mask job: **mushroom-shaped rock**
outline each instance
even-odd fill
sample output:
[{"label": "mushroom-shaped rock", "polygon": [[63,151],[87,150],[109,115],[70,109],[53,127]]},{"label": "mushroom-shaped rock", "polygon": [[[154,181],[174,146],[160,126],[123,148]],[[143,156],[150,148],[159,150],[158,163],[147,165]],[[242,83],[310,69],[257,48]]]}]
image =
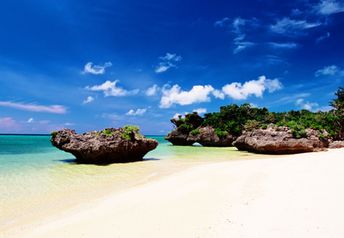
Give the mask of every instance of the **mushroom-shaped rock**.
[{"label": "mushroom-shaped rock", "polygon": [[81,163],[106,164],[120,162],[129,162],[142,160],[145,155],[150,151],[155,149],[159,143],[155,140],[146,138],[139,133],[139,129],[134,126],[128,126],[118,129],[112,128],[108,128],[101,131],[94,131],[81,134],[77,134],[74,130],[65,129],[52,133],[51,141],[53,145],[59,149],[72,154],[75,156],[77,161]]},{"label": "mushroom-shaped rock", "polygon": [[282,127],[270,126],[266,129],[255,129],[251,131],[246,131],[232,144],[240,150],[258,153],[273,154],[286,154],[308,152],[323,150],[328,146],[328,140],[323,137],[327,137],[325,132],[322,136],[318,131],[311,129],[306,129],[306,133],[305,138],[294,138],[292,131],[287,127]]},{"label": "mushroom-shaped rock", "polygon": [[174,145],[189,146],[195,143],[197,141],[188,138],[188,136],[189,134],[184,133],[177,129],[176,129],[172,131],[164,138],[173,144]]}]

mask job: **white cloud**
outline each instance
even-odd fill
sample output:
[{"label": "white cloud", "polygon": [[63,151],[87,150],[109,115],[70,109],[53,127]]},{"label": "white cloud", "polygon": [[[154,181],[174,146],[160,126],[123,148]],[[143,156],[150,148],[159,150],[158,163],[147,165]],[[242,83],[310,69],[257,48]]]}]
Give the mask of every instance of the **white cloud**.
[{"label": "white cloud", "polygon": [[321,36],[316,39],[316,43],[318,43],[324,40],[325,40],[330,37],[331,33],[330,35],[330,32],[325,33],[327,34]]},{"label": "white cloud", "polygon": [[302,98],[296,100],[296,105],[303,109],[311,111],[316,111],[318,109],[319,105],[318,103],[310,102],[306,101]]},{"label": "white cloud", "polygon": [[126,115],[133,116],[142,116],[145,112],[146,114],[147,109],[145,108],[141,108],[143,109],[135,109],[137,110],[132,109],[127,112]]},{"label": "white cloud", "polygon": [[255,45],[255,43],[247,41],[239,41],[235,39],[234,41],[234,45],[236,46],[233,51],[233,54],[236,54],[241,52],[246,49]]},{"label": "white cloud", "polygon": [[207,112],[207,109],[205,108],[197,108],[199,109],[194,109],[193,112],[197,112],[199,114],[203,114]]},{"label": "white cloud", "polygon": [[214,88],[210,85],[204,85],[206,86],[199,85],[193,86],[191,90],[189,91],[182,91],[180,86],[179,85],[175,85],[170,88],[164,87],[162,90],[162,95],[163,93],[160,103],[160,107],[163,108],[168,108],[172,106],[174,104],[185,105],[189,105],[195,103],[205,102],[209,102],[210,100],[209,94],[211,94],[214,90]]},{"label": "white cloud", "polygon": [[27,123],[32,123],[34,120],[34,118],[29,118],[27,121]]},{"label": "white cloud", "polygon": [[344,69],[342,69],[339,67],[335,65],[330,65],[332,66],[326,66],[323,68],[316,71],[315,74],[316,77],[323,76],[344,76]]},{"label": "white cloud", "polygon": [[260,76],[257,80],[253,80],[245,82],[244,84],[236,82],[223,86],[222,90],[225,95],[237,100],[242,100],[246,99],[250,96],[253,95],[257,97],[262,97],[264,92],[267,90],[270,92],[273,92],[282,88],[282,86],[281,82],[277,79],[268,79],[264,76]]},{"label": "white cloud", "polygon": [[60,105],[53,105],[47,106],[34,104],[18,103],[13,102],[9,101],[0,101],[0,106],[8,107],[17,109],[22,110],[36,112],[44,112],[58,114],[64,114],[68,111],[67,110],[64,106]]},{"label": "white cloud", "polygon": [[86,89],[93,91],[101,91],[103,92],[105,96],[112,96],[116,97],[134,95],[136,94],[140,91],[137,89],[131,90],[129,91],[117,86],[117,84],[119,81],[120,80],[111,81],[107,80],[102,84],[101,85],[87,86]]},{"label": "white cloud", "polygon": [[214,97],[220,99],[224,99],[225,97],[225,95],[222,91],[215,89],[212,93]]},{"label": "white cloud", "polygon": [[242,27],[244,27],[248,22],[252,22],[249,20],[245,19],[238,17],[239,18],[235,18],[232,23],[233,31],[236,37],[233,39],[233,43],[235,47],[233,51],[233,54],[236,54],[246,49],[255,45],[255,43],[246,40],[246,34],[243,32]]},{"label": "white cloud", "polygon": [[97,75],[101,75],[105,73],[106,68],[113,66],[111,62],[107,62],[103,65],[95,65],[91,62],[87,62],[84,67],[84,71],[82,72]]},{"label": "white cloud", "polygon": [[216,27],[225,27],[228,23],[230,20],[228,17],[224,17],[224,18],[215,22],[214,25]]},{"label": "white cloud", "polygon": [[93,102],[94,100],[95,99],[91,96],[88,96],[83,102],[83,104],[87,104]]},{"label": "white cloud", "polygon": [[150,87],[147,89],[145,94],[147,95],[145,96],[155,96],[158,92],[160,89],[155,83],[154,85]]},{"label": "white cloud", "polygon": [[286,17],[284,18],[279,20],[274,24],[270,26],[270,30],[276,33],[283,34],[298,34],[302,33],[302,30],[308,29],[320,26],[322,24],[318,23],[310,23],[305,20],[296,20]]},{"label": "white cloud", "polygon": [[269,45],[273,48],[279,49],[277,48],[284,49],[294,49],[298,47],[299,45],[297,43],[291,42],[282,43],[274,42],[270,42]]},{"label": "white cloud", "polygon": [[344,12],[344,3],[334,0],[322,0],[319,4],[314,7],[315,11],[320,14],[323,15],[329,15],[337,13]]},{"label": "white cloud", "polygon": [[176,54],[168,53],[166,53],[166,55],[158,58],[161,60],[157,66],[156,65],[155,72],[157,73],[161,73],[165,72],[171,68],[176,68],[177,66],[176,64],[182,60],[182,57]]}]

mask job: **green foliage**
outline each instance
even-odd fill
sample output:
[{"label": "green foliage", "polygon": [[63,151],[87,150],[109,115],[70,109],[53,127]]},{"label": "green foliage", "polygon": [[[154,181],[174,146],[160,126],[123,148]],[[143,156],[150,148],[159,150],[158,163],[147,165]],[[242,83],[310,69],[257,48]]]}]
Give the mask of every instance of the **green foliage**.
[{"label": "green foliage", "polygon": [[248,104],[244,104],[240,106],[233,104],[221,107],[219,112],[205,114],[205,118],[203,124],[204,126],[208,125],[221,130],[222,131],[226,131],[234,135],[240,135],[245,128],[245,124],[249,121],[256,121],[260,123],[269,123],[274,122],[274,118],[272,114],[270,114],[266,108],[255,108]]},{"label": "green foliage", "polygon": [[131,140],[131,136],[132,136],[134,132],[134,134],[138,134],[139,132],[139,127],[131,125],[127,125],[123,127],[123,132],[121,136],[122,138],[127,140]]},{"label": "green foliage", "polygon": [[287,125],[291,130],[294,138],[298,139],[302,138],[306,138],[307,136],[307,134],[304,126],[297,123],[298,122],[293,121],[289,121],[288,123],[287,121]]},{"label": "green foliage", "polygon": [[202,126],[210,126],[214,128],[217,135],[222,137],[229,133],[235,136],[238,136],[242,134],[243,130],[252,130],[258,128],[266,128],[270,124],[274,124],[278,126],[285,126],[291,128],[294,138],[303,138],[307,136],[306,129],[309,128],[317,130],[321,133],[325,130],[333,139],[344,139],[344,88],[339,88],[336,93],[336,98],[329,104],[335,109],[325,112],[313,112],[306,110],[293,110],[286,112],[269,112],[267,108],[257,108],[253,107],[249,104],[244,104],[239,106],[235,104],[220,107],[220,112],[209,113],[205,114],[203,119],[197,113],[187,114],[184,118],[172,119],[171,121],[180,132],[187,134],[191,132],[193,133],[198,133],[196,129]]},{"label": "green foliage", "polygon": [[218,128],[215,129],[215,134],[220,138],[224,138],[228,136],[230,134],[226,131],[223,131]]},{"label": "green foliage", "polygon": [[101,133],[107,136],[112,136],[113,134],[113,132],[109,129],[104,129]]},{"label": "green foliage", "polygon": [[200,130],[198,129],[199,128],[195,129],[190,132],[192,134],[190,135],[196,136],[200,134]]},{"label": "green foliage", "polygon": [[199,116],[197,112],[192,112],[194,113],[186,114],[184,119],[182,116],[179,116],[176,120],[176,118],[171,119],[171,121],[177,129],[179,131],[183,133],[183,134],[187,134],[191,132],[193,130],[197,128],[201,125],[204,120],[201,116]]},{"label": "green foliage", "polygon": [[178,128],[177,127],[178,131],[182,132],[183,134],[187,134],[193,130],[193,126],[190,124],[184,123],[186,124],[181,124]]},{"label": "green foliage", "polygon": [[56,131],[52,131],[51,134],[52,137],[55,137],[56,136],[58,132]]},{"label": "green foliage", "polygon": [[256,120],[248,120],[244,126],[244,129],[248,131],[259,128],[261,127],[260,122]]}]

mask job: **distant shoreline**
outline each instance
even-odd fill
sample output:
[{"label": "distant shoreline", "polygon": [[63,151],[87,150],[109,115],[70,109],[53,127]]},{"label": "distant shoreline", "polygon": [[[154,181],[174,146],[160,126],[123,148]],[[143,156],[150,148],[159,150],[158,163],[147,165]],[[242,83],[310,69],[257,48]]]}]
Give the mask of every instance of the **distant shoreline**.
[{"label": "distant shoreline", "polygon": [[[12,133],[0,133],[0,136],[50,136],[50,134],[32,134],[18,133],[20,134]],[[146,137],[157,136],[162,137],[166,135],[145,135]]]}]

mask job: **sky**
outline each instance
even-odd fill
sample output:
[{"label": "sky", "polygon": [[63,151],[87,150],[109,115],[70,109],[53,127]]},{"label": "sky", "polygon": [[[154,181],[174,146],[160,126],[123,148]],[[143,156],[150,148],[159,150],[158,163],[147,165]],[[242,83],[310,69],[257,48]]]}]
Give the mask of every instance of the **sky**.
[{"label": "sky", "polygon": [[120,127],[127,124],[139,125],[143,134],[166,134],[172,127],[169,119],[179,114],[196,111],[201,114],[217,111],[222,105],[249,103],[257,107],[265,107],[273,111],[306,109],[311,111],[330,110],[329,103],[338,87],[344,86],[344,0],[293,0],[289,1],[247,0],[238,1],[226,0],[176,0],[172,1],[134,0],[118,1],[102,0],[37,0],[23,1],[3,0],[0,9],[0,133],[46,133],[63,128],[71,128],[81,132],[109,127]]}]

